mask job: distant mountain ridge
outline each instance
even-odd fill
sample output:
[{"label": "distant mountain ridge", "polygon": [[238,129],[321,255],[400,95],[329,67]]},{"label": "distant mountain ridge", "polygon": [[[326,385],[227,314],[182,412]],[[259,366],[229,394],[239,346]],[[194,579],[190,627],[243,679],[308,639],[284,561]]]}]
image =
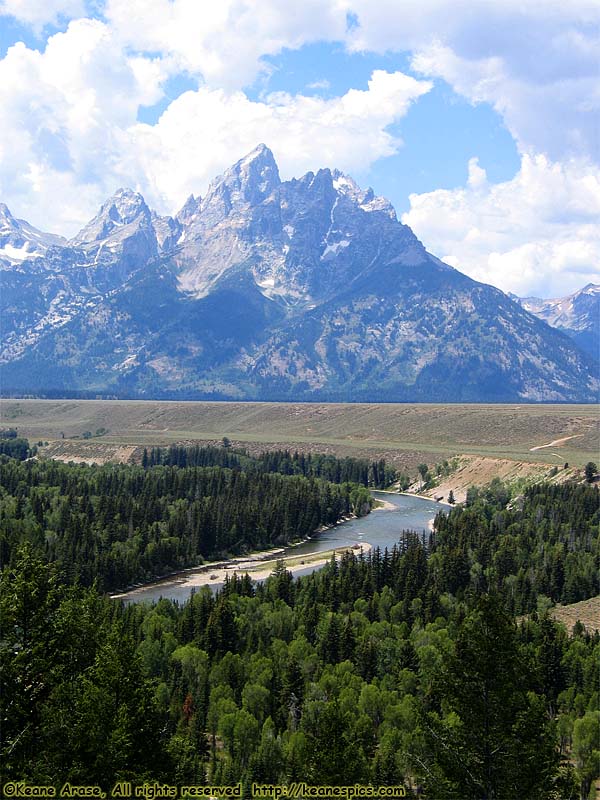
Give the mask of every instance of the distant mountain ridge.
[{"label": "distant mountain ridge", "polygon": [[596,363],[563,334],[546,325],[496,288],[475,282],[428,253],[410,229],[399,222],[391,204],[337,170],[324,169],[282,182],[272,152],[261,144],[211,183],[204,198],[190,196],[176,217],[161,216],[149,209],[140,193],[121,188],[71,241],[42,233],[3,210],[0,245],[2,344],[0,355],[3,392],[86,392],[134,397],[397,401],[593,401],[598,395]]},{"label": "distant mountain ridge", "polygon": [[552,299],[543,299],[535,297],[520,298],[510,295],[515,299],[528,311],[569,336],[584,350],[600,361],[600,285],[589,283],[580,290],[565,297]]}]

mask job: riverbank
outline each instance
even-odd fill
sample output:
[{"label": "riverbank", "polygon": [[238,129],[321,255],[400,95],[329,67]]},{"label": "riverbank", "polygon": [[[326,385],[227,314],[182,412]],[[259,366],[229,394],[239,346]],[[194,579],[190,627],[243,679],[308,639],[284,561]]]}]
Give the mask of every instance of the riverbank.
[{"label": "riverbank", "polygon": [[[404,491],[395,491],[376,489],[378,494],[384,493],[396,496],[404,496],[415,497],[430,501],[434,501],[439,505],[446,506],[452,509],[453,505],[443,500],[439,500],[434,497],[433,494],[429,494],[416,492]],[[386,507],[390,506],[394,509],[394,504],[388,503]],[[378,501],[384,503],[387,501]],[[434,490],[431,491],[434,493]]]},{"label": "riverbank", "polygon": [[437,479],[437,485],[421,492],[418,496],[436,500],[438,497],[447,498],[451,491],[456,503],[464,503],[470,487],[484,488],[490,485],[494,479],[498,479],[508,486],[522,491],[526,486],[542,482],[561,484],[568,481],[583,480],[582,470],[575,466],[568,466],[568,460],[563,452],[552,453],[557,463],[555,465],[537,464],[525,461],[461,455],[457,457],[458,466],[451,474]]},{"label": "riverbank", "polygon": [[[416,497],[425,500],[430,501],[434,500],[437,505],[444,506],[451,509],[454,505],[442,500],[438,500],[431,496],[415,492],[409,492],[405,491],[401,492],[396,492],[388,490],[377,490],[378,493],[385,493],[398,496]],[[383,504],[380,508],[394,509],[395,507],[393,504],[386,501],[377,501]],[[434,531],[434,525],[435,519],[430,519],[427,524],[428,529],[432,532]]]},{"label": "riverbank", "polygon": [[[123,593],[111,595],[111,599],[127,599],[132,600],[141,595],[149,588],[160,586],[166,589],[173,586],[184,585],[189,589],[212,585],[217,586],[222,585],[229,576],[230,580],[235,575],[240,578],[247,574],[252,580],[261,581],[267,579],[273,572],[279,563],[283,563],[286,569],[294,575],[302,572],[308,568],[317,569],[326,565],[335,554],[336,560],[349,551],[368,553],[373,547],[369,542],[361,542],[350,547],[338,548],[302,556],[296,555],[282,556],[283,549],[265,552],[244,558],[232,559],[226,562],[215,562],[191,569],[186,576],[179,573],[180,577],[152,582]],[[269,554],[279,556],[274,558],[268,558]]]},{"label": "riverbank", "polygon": [[[321,526],[306,538],[282,547],[256,551],[243,555],[189,567],[156,577],[149,581],[131,586],[122,591],[109,595],[110,599],[129,599],[140,595],[155,587],[189,586],[189,588],[206,585],[218,585],[224,582],[227,575],[231,576],[235,573],[248,574],[257,572],[260,566],[276,564],[280,560],[291,563],[297,557],[293,555],[283,556],[285,552],[310,542],[315,537],[353,519],[359,519],[353,514],[345,514],[335,523]],[[261,570],[261,577],[251,576],[257,580],[265,580]],[[302,561],[302,566],[296,568],[296,572],[305,568]],[[394,506],[383,501],[377,501],[384,505]],[[331,557],[331,549],[325,562]],[[267,573],[266,578],[271,573],[272,567]]]},{"label": "riverbank", "polygon": [[371,508],[371,513],[380,510],[394,510],[395,508],[394,504],[385,500],[379,500],[379,499],[374,502],[376,503],[372,509]]},{"label": "riverbank", "polygon": [[436,502],[437,505],[444,506],[448,508],[454,508],[453,504],[447,502],[434,496],[435,492],[431,494],[420,493],[414,492],[402,492],[398,494],[402,494],[413,497],[418,497],[425,500],[432,501]]},{"label": "riverbank", "polygon": [[147,584],[133,586],[112,595],[126,602],[156,602],[161,596],[182,603],[186,601],[195,587],[207,585],[215,590],[221,587],[228,576],[249,574],[252,580],[263,580],[270,575],[282,558],[287,568],[295,575],[303,575],[319,569],[327,563],[334,552],[338,555],[348,550],[359,552],[362,544],[364,553],[376,547],[390,550],[397,544],[402,531],[413,530],[419,533],[427,530],[438,511],[445,511],[437,503],[406,493],[402,495],[396,492],[381,493],[377,491],[373,493],[376,500],[387,503],[377,509],[383,513],[373,513],[335,525],[317,535],[313,534],[308,541],[284,549],[257,552],[193,567]]}]

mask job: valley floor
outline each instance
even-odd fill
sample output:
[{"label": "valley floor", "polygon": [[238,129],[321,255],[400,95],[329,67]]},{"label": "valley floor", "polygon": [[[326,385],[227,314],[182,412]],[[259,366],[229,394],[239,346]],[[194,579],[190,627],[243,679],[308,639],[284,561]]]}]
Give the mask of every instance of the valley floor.
[{"label": "valley floor", "polygon": [[[50,443],[41,452],[57,460],[96,462],[139,460],[144,447],[201,443],[221,444],[223,437],[255,454],[264,450],[288,449],[385,460],[398,469],[414,473],[419,463],[435,464],[457,455],[472,460],[463,470],[461,482],[487,475],[510,473],[510,478],[568,464],[579,467],[600,457],[600,417],[597,405],[361,404],[198,402],[93,400],[89,401],[9,399],[0,402],[0,426],[17,428],[20,436]],[[461,492],[462,483],[451,487]]]}]

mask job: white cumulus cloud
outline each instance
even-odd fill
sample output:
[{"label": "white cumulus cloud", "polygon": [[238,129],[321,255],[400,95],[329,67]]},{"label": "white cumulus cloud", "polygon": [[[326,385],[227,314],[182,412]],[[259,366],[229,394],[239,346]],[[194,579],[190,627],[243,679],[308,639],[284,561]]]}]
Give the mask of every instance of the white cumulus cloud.
[{"label": "white cumulus cloud", "polygon": [[153,202],[164,210],[172,211],[191,193],[203,192],[213,177],[260,142],[265,142],[272,147],[283,177],[290,178],[329,164],[350,172],[365,171],[379,158],[393,154],[401,143],[387,131],[388,126],[406,114],[411,103],[431,89],[431,83],[417,80],[400,72],[374,71],[365,91],[351,90],[339,97],[328,99],[280,93],[270,95],[260,102],[251,101],[242,91],[229,93],[204,87],[185,93],[172,103],[155,125],[135,125],[128,133],[131,145],[130,158],[137,161],[139,174],[148,178],[147,194]]},{"label": "white cumulus cloud", "polygon": [[279,53],[285,48],[296,49],[307,43],[319,40],[343,40],[346,29],[346,14],[342,0],[305,0],[293,4],[285,0],[221,0],[211,3],[194,0],[107,0],[104,13],[119,40],[128,46],[143,51],[159,51],[170,56],[180,69],[202,78],[209,86],[233,90],[251,85],[259,73],[269,70],[262,57]]},{"label": "white cumulus cloud", "polygon": [[70,23],[66,31],[50,37],[43,53],[28,48],[22,43],[15,44],[0,63],[0,105],[3,109],[0,130],[0,195],[14,212],[43,228],[60,232],[71,232],[90,217],[90,212],[122,183],[136,180],[121,156],[126,144],[125,131],[136,122],[139,104],[156,101],[161,95],[160,85],[163,78],[159,60],[127,56],[114,42],[107,26],[98,20],[82,19]]},{"label": "white cumulus cloud", "polygon": [[55,24],[62,19],[71,19],[82,16],[85,10],[85,3],[81,0],[0,0],[0,15],[10,16],[23,23],[30,25],[35,29],[39,30],[48,24]]},{"label": "white cumulus cloud", "polygon": [[522,152],[543,153],[554,160],[585,155],[600,160],[600,141],[596,122],[600,109],[600,87],[598,79],[598,53],[600,49],[600,4],[594,0],[535,0],[525,3],[520,0],[474,0],[450,3],[446,0],[377,0],[348,0],[359,21],[347,35],[350,49],[381,52],[405,50],[413,52],[412,67],[424,76],[442,78],[458,93],[475,103],[490,103],[502,116]]},{"label": "white cumulus cloud", "polygon": [[544,156],[533,157],[525,155],[518,173],[512,180],[496,184],[488,184],[484,171],[474,158],[469,165],[469,179],[466,186],[452,190],[441,190],[410,196],[411,208],[403,217],[432,252],[471,277],[523,296],[534,295],[545,297],[560,296],[580,288],[588,282],[600,282],[600,168],[587,162],[552,163]]},{"label": "white cumulus cloud", "polygon": [[404,217],[430,250],[473,277],[521,294],[562,295],[600,277],[600,164],[598,53],[600,49],[600,4],[595,0],[531,0],[473,0],[449,4],[446,0],[377,0],[348,0],[358,22],[348,34],[348,48],[358,51],[410,50],[412,70],[428,78],[441,79],[473,104],[488,103],[501,115],[521,154],[521,167],[512,180],[492,185],[476,159],[471,160],[467,185],[453,190],[441,190],[411,196],[411,209]]}]

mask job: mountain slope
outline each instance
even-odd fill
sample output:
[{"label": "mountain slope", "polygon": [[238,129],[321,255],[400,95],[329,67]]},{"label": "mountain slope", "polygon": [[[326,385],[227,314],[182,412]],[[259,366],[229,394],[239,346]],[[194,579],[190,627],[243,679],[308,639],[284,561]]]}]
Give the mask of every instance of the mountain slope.
[{"label": "mountain slope", "polygon": [[498,290],[471,280],[428,253],[409,228],[401,224],[388,201],[360,188],[350,177],[329,168],[282,183],[271,150],[261,145],[212,182],[204,198],[191,196],[175,218],[156,216],[137,193],[121,189],[101,207],[99,214],[71,241],[58,240],[37,257],[2,263],[2,367],[4,391],[92,392],[145,397],[196,397],[272,399],[496,401],[505,400],[587,401],[596,398],[598,387],[595,364],[569,338],[545,324]]}]

